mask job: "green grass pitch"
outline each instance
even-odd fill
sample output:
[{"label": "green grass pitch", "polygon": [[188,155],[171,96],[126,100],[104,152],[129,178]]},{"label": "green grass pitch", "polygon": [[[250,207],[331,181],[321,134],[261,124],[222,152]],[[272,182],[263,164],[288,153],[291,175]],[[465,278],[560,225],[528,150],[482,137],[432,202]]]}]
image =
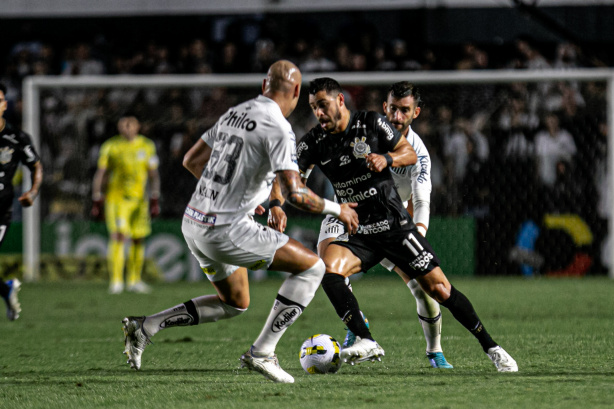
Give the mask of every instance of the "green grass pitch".
[{"label": "green grass pitch", "polygon": [[147,315],[213,291],[209,282],[158,284],[150,295],[108,295],[106,283],[72,282],[24,284],[20,296],[23,309],[20,319],[12,323],[0,316],[0,408],[383,408],[612,408],[614,404],[614,281],[604,277],[578,279],[452,278],[452,283],[469,297],[489,332],[519,363],[519,373],[498,373],[473,337],[444,308],[442,343],[447,360],[455,366],[452,370],[432,370],[424,355],[425,344],[411,293],[397,277],[367,277],[354,283],[354,290],[371,325],[373,335],[387,352],[382,362],[343,367],[336,375],[309,375],[302,371],[298,357],[301,343],[311,335],[324,332],[342,341],[345,331],[321,288],[310,306],[284,336],[276,350],[282,366],[296,378],[293,385],[274,384],[258,374],[239,368],[239,357],[259,334],[281,281],[276,279],[251,284],[252,303],[248,312],[234,319],[194,327],[172,328],[158,333],[143,355],[142,371],[131,371],[124,358],[121,319],[126,315]]}]

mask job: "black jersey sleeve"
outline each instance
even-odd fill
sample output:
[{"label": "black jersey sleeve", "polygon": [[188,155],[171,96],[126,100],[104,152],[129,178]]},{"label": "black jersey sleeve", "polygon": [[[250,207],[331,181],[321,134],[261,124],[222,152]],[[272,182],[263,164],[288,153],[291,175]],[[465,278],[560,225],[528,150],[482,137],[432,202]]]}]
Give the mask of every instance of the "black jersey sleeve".
[{"label": "black jersey sleeve", "polygon": [[372,129],[375,129],[377,133],[380,145],[380,146],[388,151],[393,151],[402,136],[402,134],[398,132],[394,126],[388,121],[386,117],[373,111],[369,113],[370,119],[373,125]]},{"label": "black jersey sleeve", "polygon": [[40,161],[40,158],[35,149],[32,143],[31,139],[29,135],[23,132],[19,132],[18,142],[18,146],[19,158],[21,162],[31,170],[33,170],[36,163]]},{"label": "black jersey sleeve", "polygon": [[314,138],[311,131],[302,137],[297,145],[297,159],[300,172],[304,172],[312,166],[315,162],[313,158],[315,146],[312,142]]}]

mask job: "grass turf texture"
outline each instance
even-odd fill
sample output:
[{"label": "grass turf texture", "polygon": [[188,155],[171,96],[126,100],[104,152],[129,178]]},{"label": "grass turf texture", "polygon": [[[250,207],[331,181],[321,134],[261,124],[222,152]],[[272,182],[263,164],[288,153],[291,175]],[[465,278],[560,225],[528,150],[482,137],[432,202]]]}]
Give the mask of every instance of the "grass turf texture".
[{"label": "grass turf texture", "polygon": [[252,306],[245,314],[233,319],[194,327],[174,328],[158,333],[144,352],[142,370],[136,373],[124,362],[121,320],[127,314],[150,314],[213,290],[209,283],[157,284],[152,294],[108,296],[106,283],[78,282],[24,284],[20,296],[23,308],[19,321],[0,320],[0,408],[196,408],[391,408],[611,408],[614,400],[614,330],[614,281],[603,278],[567,279],[453,279],[454,284],[469,297],[490,333],[517,361],[521,372],[499,374],[473,337],[443,308],[443,348],[453,370],[433,370],[425,357],[425,344],[411,293],[398,278],[366,278],[354,283],[354,290],[371,325],[373,335],[387,352],[381,363],[366,363],[353,367],[346,365],[335,375],[309,375],[302,371],[298,357],[301,343],[315,333],[326,333],[342,341],[345,333],[323,291],[319,290],[312,304],[284,336],[276,349],[282,367],[295,377],[294,385],[279,385],[239,367],[238,359],[260,332],[281,280],[251,283]]}]

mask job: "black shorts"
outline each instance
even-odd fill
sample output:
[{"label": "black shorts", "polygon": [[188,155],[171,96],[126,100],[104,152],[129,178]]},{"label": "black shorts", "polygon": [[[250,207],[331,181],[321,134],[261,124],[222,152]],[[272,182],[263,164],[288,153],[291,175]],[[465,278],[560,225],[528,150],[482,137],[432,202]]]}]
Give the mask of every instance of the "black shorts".
[{"label": "black shorts", "polygon": [[11,223],[12,215],[12,201],[4,200],[0,200],[0,246],[1,246],[6,236],[6,234]]},{"label": "black shorts", "polygon": [[369,235],[357,234],[348,237],[345,233],[331,243],[345,247],[360,259],[362,264],[362,271],[367,271],[385,258],[392,262],[411,278],[427,274],[436,267],[440,265],[440,261],[426,238],[421,235],[414,225],[409,225],[387,232]]}]

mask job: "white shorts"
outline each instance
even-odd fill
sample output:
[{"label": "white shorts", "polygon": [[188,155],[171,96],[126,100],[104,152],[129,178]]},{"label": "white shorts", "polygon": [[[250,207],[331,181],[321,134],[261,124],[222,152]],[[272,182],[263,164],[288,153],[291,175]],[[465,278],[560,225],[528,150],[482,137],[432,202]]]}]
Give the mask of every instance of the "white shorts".
[{"label": "white shorts", "polygon": [[240,267],[245,267],[250,270],[256,270],[268,268],[272,262],[276,251],[287,243],[289,239],[287,235],[265,226],[253,220],[250,216],[246,217],[233,224],[209,230],[196,235],[189,229],[185,229],[185,220],[182,226],[183,234],[190,250],[199,263],[203,271],[209,280],[215,282],[226,278]]},{"label": "white shorts", "polygon": [[[332,238],[336,238],[340,235],[345,233],[345,225],[340,220],[335,217],[331,215],[327,215],[321,224],[321,227],[318,239],[318,244],[324,240]],[[392,262],[385,258],[379,263],[389,271],[393,271],[395,266]]]}]

